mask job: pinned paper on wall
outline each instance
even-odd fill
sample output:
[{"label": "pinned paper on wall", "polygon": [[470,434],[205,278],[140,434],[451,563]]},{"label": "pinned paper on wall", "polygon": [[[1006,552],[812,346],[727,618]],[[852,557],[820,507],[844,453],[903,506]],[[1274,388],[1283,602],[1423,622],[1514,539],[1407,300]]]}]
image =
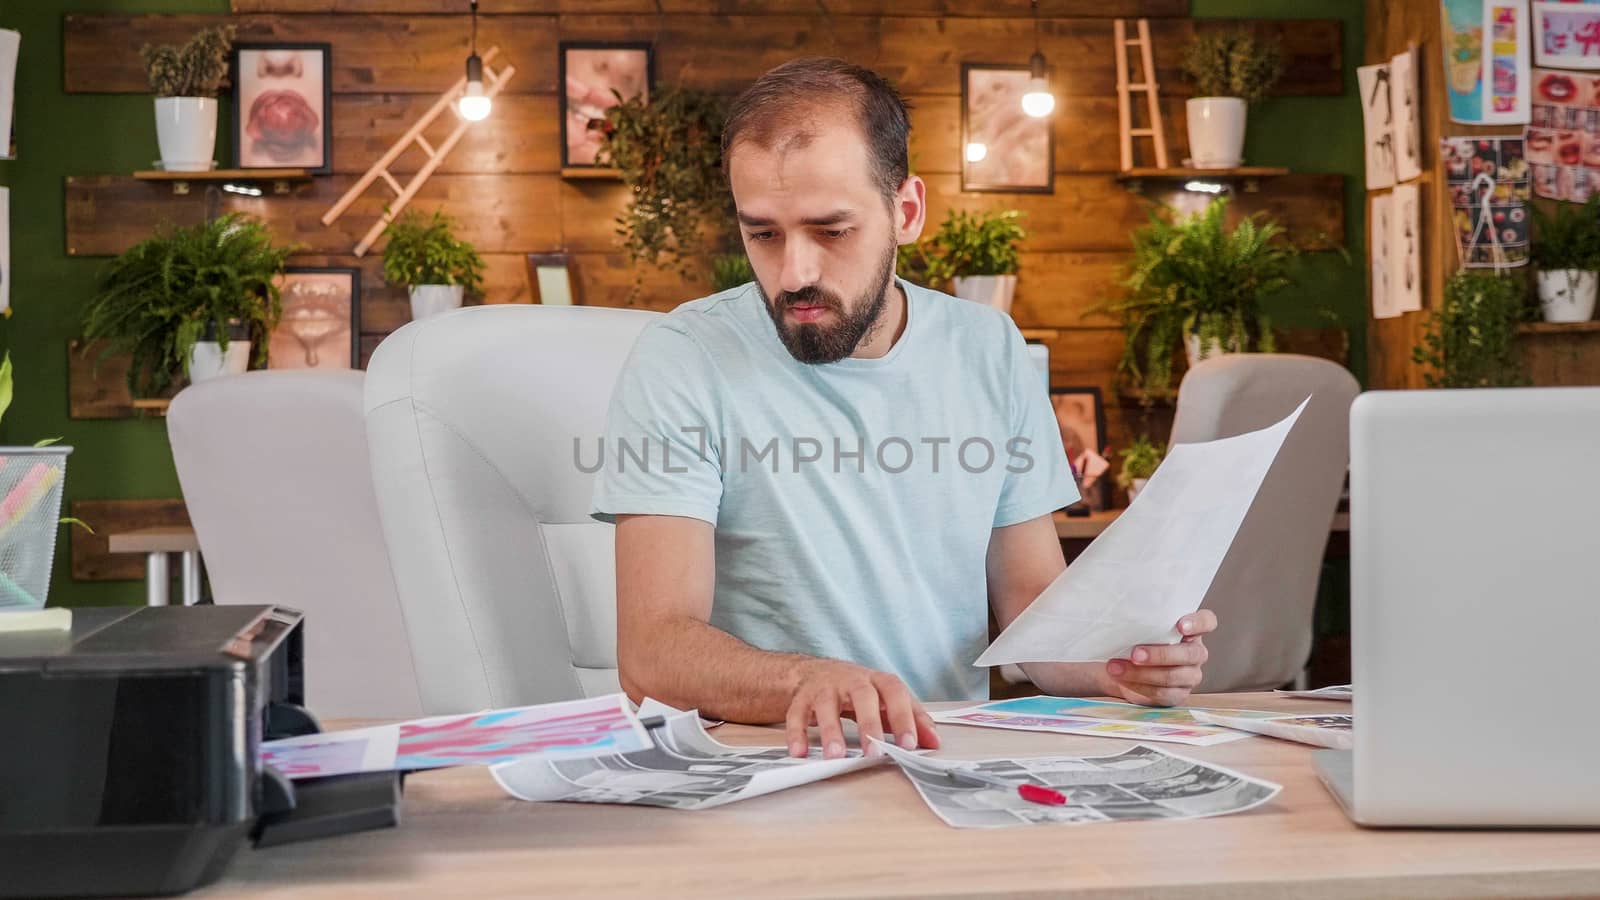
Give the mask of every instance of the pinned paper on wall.
[{"label": "pinned paper on wall", "polygon": [[1420,224],[1420,190],[1417,184],[1402,184],[1397,186],[1391,194],[1389,268],[1390,305],[1399,312],[1421,311]]},{"label": "pinned paper on wall", "polygon": [[14,129],[15,72],[20,48],[20,32],[0,29],[0,158],[14,158],[16,153]]},{"label": "pinned paper on wall", "polygon": [[1414,49],[1395,55],[1389,65],[1389,87],[1393,123],[1392,130],[1396,181],[1403,182],[1419,177],[1422,171],[1419,99],[1419,90],[1416,65],[1416,53]]},{"label": "pinned paper on wall", "polygon": [[1440,0],[1447,99],[1451,121],[1469,124],[1525,124],[1529,118],[1530,76],[1530,45],[1527,6],[1519,0]]},{"label": "pinned paper on wall", "polygon": [[1392,265],[1391,260],[1392,239],[1390,226],[1392,194],[1387,193],[1372,195],[1371,201],[1369,245],[1371,249],[1371,293],[1374,319],[1396,318],[1401,312],[1396,303],[1391,286]]},{"label": "pinned paper on wall", "polygon": [[1525,131],[1527,158],[1532,174],[1534,192],[1541,197],[1581,203],[1600,190],[1600,76],[1556,70],[1535,69],[1530,126]]},{"label": "pinned paper on wall", "polygon": [[9,188],[0,187],[0,313],[9,310],[11,284],[13,277],[9,248]]},{"label": "pinned paper on wall", "polygon": [[1441,139],[1441,154],[1446,174],[1446,188],[1450,194],[1455,237],[1462,266],[1469,268],[1504,268],[1522,266],[1528,263],[1529,225],[1526,204],[1531,196],[1530,172],[1522,138],[1457,137]]},{"label": "pinned paper on wall", "polygon": [[1393,108],[1391,102],[1390,68],[1388,64],[1360,66],[1357,71],[1362,105],[1366,169],[1366,186],[1368,190],[1385,188],[1394,185],[1396,174],[1395,146],[1393,135]]},{"label": "pinned paper on wall", "polygon": [[1532,7],[1535,62],[1539,65],[1575,69],[1600,69],[1600,5],[1588,2],[1534,0]]}]

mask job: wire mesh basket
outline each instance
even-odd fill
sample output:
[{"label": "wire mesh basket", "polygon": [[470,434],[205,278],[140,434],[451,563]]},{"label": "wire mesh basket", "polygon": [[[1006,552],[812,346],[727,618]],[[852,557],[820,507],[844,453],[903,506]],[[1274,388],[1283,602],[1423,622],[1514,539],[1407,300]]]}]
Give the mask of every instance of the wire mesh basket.
[{"label": "wire mesh basket", "polygon": [[67,458],[73,448],[62,446],[42,447],[0,447],[0,608],[38,608],[45,606],[53,562]]}]

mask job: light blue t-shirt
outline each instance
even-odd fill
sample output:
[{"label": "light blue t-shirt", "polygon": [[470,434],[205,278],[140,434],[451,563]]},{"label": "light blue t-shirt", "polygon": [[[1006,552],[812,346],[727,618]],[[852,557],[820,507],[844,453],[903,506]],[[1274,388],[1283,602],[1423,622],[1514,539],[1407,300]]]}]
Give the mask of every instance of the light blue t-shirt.
[{"label": "light blue t-shirt", "polygon": [[695,517],[715,525],[715,588],[711,624],[760,649],[839,659],[899,675],[923,701],[987,698],[987,671],[971,665],[987,644],[986,556],[992,529],[1029,520],[1072,503],[1078,494],[1047,393],[1011,318],[996,310],[900,281],[908,302],[906,328],[886,356],[816,365],[797,362],[784,347],[753,283],[679,306],[642,331],[614,390],[604,444],[580,454],[590,467],[602,459],[593,497],[594,516],[609,523],[622,513]]}]

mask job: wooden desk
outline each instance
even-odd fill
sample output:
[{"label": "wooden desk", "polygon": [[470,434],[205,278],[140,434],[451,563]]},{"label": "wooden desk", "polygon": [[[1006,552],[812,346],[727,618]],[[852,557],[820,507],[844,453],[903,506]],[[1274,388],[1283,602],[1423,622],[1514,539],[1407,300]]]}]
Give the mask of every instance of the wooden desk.
[{"label": "wooden desk", "polygon": [[168,606],[170,585],[169,554],[176,553],[180,555],[182,603],[187,606],[195,605],[200,599],[200,549],[195,531],[188,526],[161,526],[108,534],[108,550],[112,553],[143,553],[147,555],[146,580],[148,606]]},{"label": "wooden desk", "polygon": [[[242,850],[220,883],[194,896],[329,898],[482,896],[553,897],[964,897],[1113,896],[1238,898],[1403,896],[1454,897],[1591,894],[1600,888],[1600,833],[1369,831],[1352,826],[1314,776],[1309,747],[1258,737],[1216,748],[1169,748],[1282,783],[1285,790],[1269,804],[1250,813],[1207,820],[970,830],[948,828],[928,810],[907,779],[891,765],[703,812],[518,801],[503,795],[483,769],[452,769],[407,778],[402,825],[391,829],[263,850]],[[948,726],[939,732],[951,757],[1112,754],[1129,742]],[[1346,711],[1348,704],[1244,695],[1206,697],[1206,704],[1301,711]],[[776,745],[783,742],[777,730],[726,726],[713,733],[726,743]]]},{"label": "wooden desk", "polygon": [[[1059,538],[1063,540],[1081,540],[1088,541],[1098,537],[1108,526],[1120,516],[1122,509],[1095,511],[1086,517],[1069,517],[1063,512],[1055,512],[1053,516]],[[1347,533],[1349,529],[1349,513],[1340,511],[1335,515],[1330,526],[1330,533]]]}]

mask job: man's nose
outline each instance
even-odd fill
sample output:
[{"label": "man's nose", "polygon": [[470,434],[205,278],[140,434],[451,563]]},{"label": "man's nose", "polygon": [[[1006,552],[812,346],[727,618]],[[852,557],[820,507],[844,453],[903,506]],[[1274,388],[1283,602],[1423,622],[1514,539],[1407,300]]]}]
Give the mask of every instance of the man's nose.
[{"label": "man's nose", "polygon": [[801,239],[786,241],[784,249],[782,270],[780,274],[780,289],[788,294],[817,283],[820,279],[819,252],[814,243],[808,240]]}]

